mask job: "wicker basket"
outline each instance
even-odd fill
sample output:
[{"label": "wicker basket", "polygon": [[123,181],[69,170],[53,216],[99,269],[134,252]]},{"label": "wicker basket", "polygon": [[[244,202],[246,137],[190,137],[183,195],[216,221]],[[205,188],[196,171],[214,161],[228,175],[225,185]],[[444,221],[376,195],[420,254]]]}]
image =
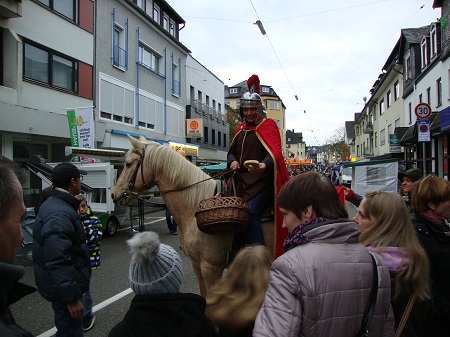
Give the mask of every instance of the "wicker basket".
[{"label": "wicker basket", "polygon": [[210,234],[225,233],[223,232],[234,233],[244,231],[248,226],[250,218],[250,211],[246,202],[242,198],[233,196],[228,197],[216,196],[215,197],[202,200],[199,205],[195,215],[197,219],[197,225],[200,231]]}]

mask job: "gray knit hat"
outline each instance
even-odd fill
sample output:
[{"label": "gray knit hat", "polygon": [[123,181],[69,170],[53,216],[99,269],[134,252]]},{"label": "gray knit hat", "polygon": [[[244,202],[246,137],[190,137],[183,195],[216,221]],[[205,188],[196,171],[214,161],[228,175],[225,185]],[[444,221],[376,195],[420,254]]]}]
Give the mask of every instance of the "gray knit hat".
[{"label": "gray knit hat", "polygon": [[132,254],[132,258],[129,271],[130,286],[135,293],[139,295],[170,293],[178,293],[181,286],[182,280],[182,266],[180,258],[177,252],[171,247],[160,243],[158,234],[154,232],[144,232],[135,234],[132,238],[127,241]]}]

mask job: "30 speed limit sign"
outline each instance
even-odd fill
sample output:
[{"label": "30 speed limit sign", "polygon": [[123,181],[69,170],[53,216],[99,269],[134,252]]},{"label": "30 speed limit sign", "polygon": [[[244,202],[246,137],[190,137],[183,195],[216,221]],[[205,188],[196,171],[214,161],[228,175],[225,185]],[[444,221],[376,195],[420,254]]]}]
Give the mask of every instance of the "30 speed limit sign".
[{"label": "30 speed limit sign", "polygon": [[432,112],[430,105],[426,103],[419,103],[415,108],[415,115],[416,115],[418,119],[425,119],[429,118]]}]

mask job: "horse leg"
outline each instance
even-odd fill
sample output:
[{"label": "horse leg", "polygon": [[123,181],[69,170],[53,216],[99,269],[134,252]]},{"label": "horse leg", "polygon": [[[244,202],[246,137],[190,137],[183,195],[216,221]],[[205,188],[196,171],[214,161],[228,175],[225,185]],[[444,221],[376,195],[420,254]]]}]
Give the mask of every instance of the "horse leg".
[{"label": "horse leg", "polygon": [[201,296],[206,297],[206,293],[207,294],[205,282],[202,273],[201,268],[197,265],[192,263],[192,266],[196,276],[198,282],[200,294]]},{"label": "horse leg", "polygon": [[266,247],[267,246],[272,257],[275,256],[275,231],[274,220],[272,219],[261,223],[263,224],[262,225],[265,243]]},{"label": "horse leg", "polygon": [[203,261],[201,265],[201,271],[205,288],[205,295],[201,295],[206,297],[206,295],[208,291],[222,276],[223,272],[225,268],[225,263],[224,263],[220,265],[213,265],[205,261]]}]

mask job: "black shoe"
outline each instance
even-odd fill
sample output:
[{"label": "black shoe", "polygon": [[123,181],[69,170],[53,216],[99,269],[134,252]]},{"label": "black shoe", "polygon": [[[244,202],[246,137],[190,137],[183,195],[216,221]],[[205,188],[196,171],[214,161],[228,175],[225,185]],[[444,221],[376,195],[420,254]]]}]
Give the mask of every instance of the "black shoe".
[{"label": "black shoe", "polygon": [[174,235],[178,235],[178,234],[177,230],[172,230],[171,229],[170,234]]},{"label": "black shoe", "polygon": [[92,316],[84,318],[83,319],[83,331],[88,331],[93,327],[95,320],[95,315],[92,315]]}]

